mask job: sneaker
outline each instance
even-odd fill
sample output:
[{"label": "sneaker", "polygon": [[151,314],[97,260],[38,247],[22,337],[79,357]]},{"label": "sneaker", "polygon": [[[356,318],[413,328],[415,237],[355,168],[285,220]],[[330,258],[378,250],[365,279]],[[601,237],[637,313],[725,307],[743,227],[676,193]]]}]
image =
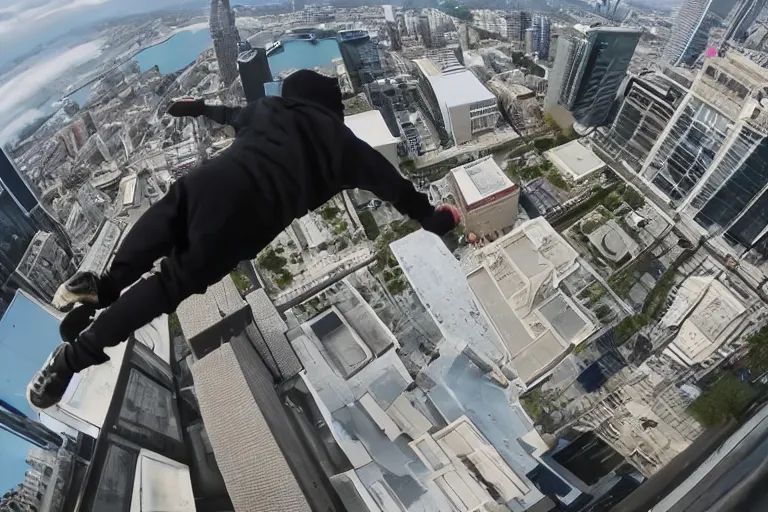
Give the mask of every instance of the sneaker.
[{"label": "sneaker", "polygon": [[74,374],[67,365],[64,359],[64,352],[69,343],[61,343],[52,353],[44,365],[37,373],[27,387],[27,398],[32,407],[38,410],[43,410],[51,407],[57,404],[62,398]]},{"label": "sneaker", "polygon": [[71,278],[61,285],[55,293],[52,303],[54,307],[62,311],[68,310],[76,303],[81,303],[98,304],[98,288],[99,278],[95,274],[88,272],[78,272]]}]

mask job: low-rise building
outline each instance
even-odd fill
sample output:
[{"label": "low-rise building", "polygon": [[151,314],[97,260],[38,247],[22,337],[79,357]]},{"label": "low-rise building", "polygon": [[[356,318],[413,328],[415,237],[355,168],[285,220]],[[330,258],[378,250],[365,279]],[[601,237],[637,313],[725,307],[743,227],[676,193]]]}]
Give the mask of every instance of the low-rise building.
[{"label": "low-rise building", "polygon": [[498,109],[497,99],[478,79],[471,71],[463,67],[454,66],[442,69],[429,59],[418,59],[414,61],[423,77],[428,83],[435,97],[440,110],[445,128],[457,145],[470,141],[481,133],[494,129],[501,115]]},{"label": "low-rise building", "polygon": [[479,236],[494,239],[510,231],[517,220],[518,204],[520,193],[520,188],[508,178],[490,155],[479,160],[465,164],[452,170],[450,175],[452,183],[457,193],[458,205],[462,213],[466,230]]},{"label": "low-rise building", "polygon": [[606,168],[606,164],[589,148],[585,145],[578,139],[552,149],[545,152],[544,155],[563,175],[576,182],[580,182],[588,179],[598,172]]},{"label": "low-rise building", "polygon": [[376,110],[371,110],[366,112],[345,117],[345,123],[357,137],[370,145],[384,156],[393,166],[397,167],[399,162],[397,151],[397,146],[400,140],[392,135],[380,111]]}]

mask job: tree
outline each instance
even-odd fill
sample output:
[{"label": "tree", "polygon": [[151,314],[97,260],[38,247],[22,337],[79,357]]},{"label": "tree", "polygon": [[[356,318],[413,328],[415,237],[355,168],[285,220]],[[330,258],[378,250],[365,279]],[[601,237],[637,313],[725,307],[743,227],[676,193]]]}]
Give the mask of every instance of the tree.
[{"label": "tree", "polygon": [[276,253],[274,249],[270,248],[263,252],[258,259],[259,265],[268,270],[273,272],[278,273],[284,268],[287,263],[286,259]]},{"label": "tree", "polygon": [[704,426],[709,427],[715,426],[730,418],[738,418],[754,400],[757,394],[755,390],[731,373],[723,373],[720,379],[709,389],[700,395],[689,407],[688,412],[692,415]]},{"label": "tree", "polygon": [[747,363],[753,375],[757,375],[768,372],[768,325],[751,335],[746,339],[749,347],[749,351],[747,359]]},{"label": "tree", "polygon": [[641,208],[645,203],[645,199],[638,191],[631,187],[627,186],[623,194],[624,201],[634,210]]}]

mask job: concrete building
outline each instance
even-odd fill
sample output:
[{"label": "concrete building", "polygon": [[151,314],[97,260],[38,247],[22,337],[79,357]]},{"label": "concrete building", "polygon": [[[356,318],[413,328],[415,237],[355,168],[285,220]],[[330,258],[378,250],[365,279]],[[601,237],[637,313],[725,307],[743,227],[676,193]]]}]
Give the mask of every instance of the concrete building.
[{"label": "concrete building", "polygon": [[393,166],[398,167],[399,161],[397,150],[397,146],[400,140],[392,135],[380,111],[378,110],[371,110],[366,112],[345,117],[344,121],[346,126],[350,128],[355,135],[362,140],[381,153]]},{"label": "concrete building", "polygon": [[497,332],[521,380],[529,385],[550,370],[574,347],[582,343],[596,330],[596,326],[572,299],[557,287],[567,275],[579,270],[578,254],[542,217],[527,222],[504,237],[478,251],[477,258],[481,266],[467,275],[469,285],[481,308]]},{"label": "concrete building", "polygon": [[509,179],[490,156],[461,166],[451,170],[451,181],[456,191],[458,205],[462,213],[464,225],[467,231],[473,233],[481,238],[495,239],[509,231],[514,225],[517,218],[520,188]]},{"label": "concrete building", "polygon": [[71,258],[64,248],[60,246],[58,239],[50,233],[39,231],[33,238],[20,262],[11,278],[17,285],[38,297],[50,301],[58,287],[76,271]]},{"label": "concrete building", "polygon": [[[482,446],[487,441],[484,450],[490,461],[496,459],[494,451],[520,480],[513,479],[504,464],[499,464],[491,473],[491,467],[481,463],[480,474],[492,484],[501,510],[551,510],[557,500],[562,506],[570,506],[582,494],[555,471],[542,456],[548,449],[529,420],[523,416],[516,395],[522,383],[510,358],[505,344],[474,297],[463,269],[437,236],[423,231],[418,231],[390,245],[410,285],[444,337],[436,347],[440,355],[423,368],[415,383],[425,391],[428,402],[435,406],[425,410],[439,412],[443,419],[437,432],[430,430],[431,436],[415,437],[412,449],[423,456],[426,473],[421,473],[432,478],[446,475],[445,480],[439,478],[432,480],[441,493],[445,492],[458,510],[473,510],[472,505],[485,502],[483,495],[461,474],[469,467],[451,458],[461,453],[473,461],[474,446]],[[464,450],[453,450],[460,442],[464,438]],[[515,496],[509,502],[501,503],[509,496]],[[461,486],[459,491],[453,486],[454,482]],[[450,510],[449,506],[437,509]]]},{"label": "concrete building", "polygon": [[639,29],[615,27],[595,27],[587,30],[584,38],[559,37],[557,55],[552,73],[545,107],[550,108],[557,102],[570,111],[577,122],[584,126],[603,126],[608,119],[613,102],[621,84],[624,80],[631,60],[642,33]]},{"label": "concrete building", "polygon": [[517,11],[505,16],[507,27],[507,35],[510,41],[523,42],[526,29],[530,28],[532,22],[530,13],[522,11]]},{"label": "concrete building", "polygon": [[235,24],[235,16],[231,9],[229,0],[211,0],[210,23],[210,30],[219,67],[219,72],[221,79],[225,86],[229,86],[237,79],[238,73],[237,65],[239,34]]},{"label": "concrete building", "polygon": [[536,28],[536,34],[538,37],[537,49],[538,59],[545,60],[549,58],[551,30],[550,25],[550,18],[546,16],[536,15],[533,20],[533,24]]},{"label": "concrete building", "polygon": [[494,129],[501,115],[497,106],[497,99],[477,78],[472,72],[466,69],[456,69],[450,68],[442,71],[429,59],[418,59],[414,61],[433,92],[440,110],[446,130],[457,145],[470,141],[478,134]]},{"label": "concrete building", "polygon": [[547,151],[544,154],[545,158],[554,164],[558,171],[572,181],[579,182],[591,179],[593,175],[605,169],[606,165],[592,150],[584,145],[579,139],[570,142]]},{"label": "concrete building", "polygon": [[687,93],[687,89],[660,74],[631,78],[619,110],[611,126],[604,132],[598,132],[596,139],[601,147],[617,161],[637,172],[642,168],[648,156]]},{"label": "concrete building", "polygon": [[733,40],[737,42],[742,43],[747,39],[748,31],[755,22],[758,16],[766,5],[766,0],[741,0],[738,4],[730,22],[723,37],[724,40]]},{"label": "concrete building", "polygon": [[669,40],[662,55],[662,61],[675,66],[682,64],[691,64],[699,57],[706,47],[710,29],[721,21],[715,11],[719,3],[726,3],[720,0],[686,0],[679,9],[673,22]]}]

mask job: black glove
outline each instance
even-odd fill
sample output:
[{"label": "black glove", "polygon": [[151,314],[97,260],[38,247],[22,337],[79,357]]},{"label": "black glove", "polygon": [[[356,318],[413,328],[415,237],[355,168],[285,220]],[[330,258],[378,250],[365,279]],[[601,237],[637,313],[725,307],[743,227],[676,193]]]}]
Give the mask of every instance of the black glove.
[{"label": "black glove", "polygon": [[442,205],[436,209],[431,216],[421,220],[421,224],[424,229],[440,236],[444,236],[458,225],[461,219],[461,215],[456,207],[448,205]]},{"label": "black glove", "polygon": [[204,100],[184,99],[186,100],[180,100],[173,103],[168,110],[168,114],[174,117],[195,117],[203,115],[206,107]]}]

